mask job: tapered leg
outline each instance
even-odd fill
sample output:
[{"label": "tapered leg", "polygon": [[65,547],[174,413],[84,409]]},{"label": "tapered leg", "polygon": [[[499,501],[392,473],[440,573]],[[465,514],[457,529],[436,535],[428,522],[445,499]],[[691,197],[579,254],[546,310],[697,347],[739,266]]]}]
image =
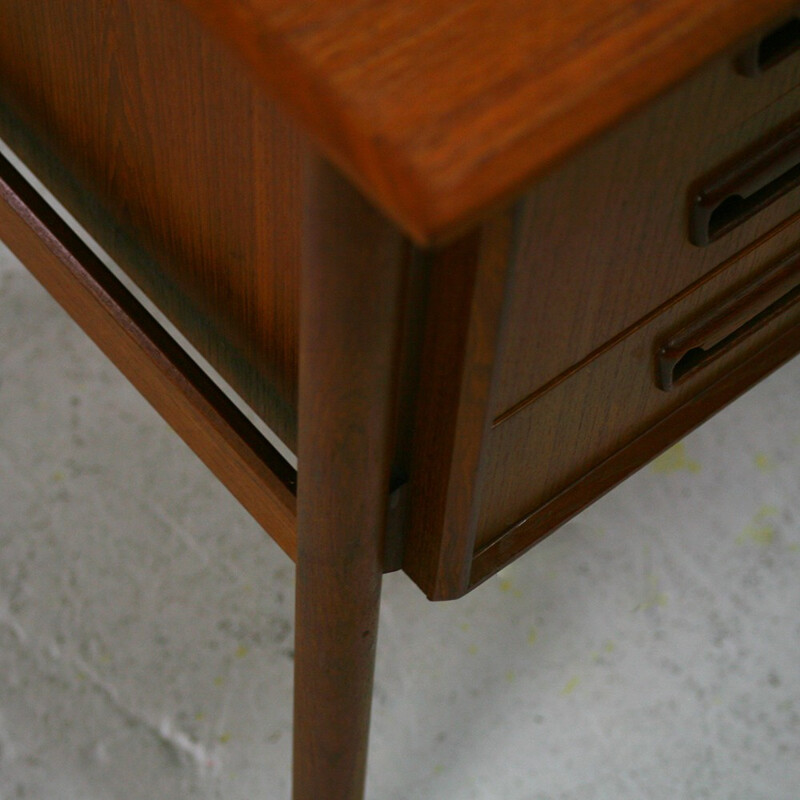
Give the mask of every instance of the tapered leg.
[{"label": "tapered leg", "polygon": [[351,186],[321,160],[312,160],[307,167],[303,270],[301,301],[297,568],[293,800],[360,800],[363,796],[379,605],[393,429],[404,256],[403,239]]}]

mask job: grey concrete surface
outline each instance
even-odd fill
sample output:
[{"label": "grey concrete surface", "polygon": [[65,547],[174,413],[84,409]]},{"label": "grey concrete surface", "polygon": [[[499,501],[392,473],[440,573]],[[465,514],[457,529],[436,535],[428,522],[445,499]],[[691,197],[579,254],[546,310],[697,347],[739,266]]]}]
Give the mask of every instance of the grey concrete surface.
[{"label": "grey concrete surface", "polygon": [[[402,574],[388,577],[382,613],[368,796],[385,800],[797,800],[800,783],[800,361],[794,361],[495,578],[457,603],[429,604]],[[293,569],[289,561],[12,257],[0,249],[0,800],[285,800],[288,796],[291,704]]]}]

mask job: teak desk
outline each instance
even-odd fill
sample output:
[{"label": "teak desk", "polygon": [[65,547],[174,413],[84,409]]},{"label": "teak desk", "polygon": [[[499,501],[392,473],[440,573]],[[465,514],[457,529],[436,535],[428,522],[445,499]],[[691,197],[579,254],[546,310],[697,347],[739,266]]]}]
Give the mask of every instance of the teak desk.
[{"label": "teak desk", "polygon": [[431,599],[458,598],[800,349],[800,18],[784,0],[0,0],[0,134],[13,149],[298,457],[299,476],[6,161],[0,162],[0,235],[297,563],[297,606],[294,800],[355,800],[362,796],[381,573],[402,567]]}]

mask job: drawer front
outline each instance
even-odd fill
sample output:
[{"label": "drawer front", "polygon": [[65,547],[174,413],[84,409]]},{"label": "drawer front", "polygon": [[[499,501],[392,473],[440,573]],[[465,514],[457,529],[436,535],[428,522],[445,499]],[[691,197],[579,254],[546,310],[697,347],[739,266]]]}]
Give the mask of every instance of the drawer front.
[{"label": "drawer front", "polygon": [[794,221],[732,259],[608,345],[521,410],[495,423],[487,437],[473,580],[478,581],[551,530],[714,411],[800,348],[800,222]]},{"label": "drawer front", "polygon": [[[800,209],[800,179],[791,172],[788,184],[767,186],[765,206],[703,247],[689,240],[693,199],[708,186],[713,189],[720,171],[739,180],[721,188],[759,198],[751,175],[750,186],[742,175],[754,167],[765,185],[800,163],[800,147],[793,148],[784,159],[758,160],[758,155],[774,149],[774,140],[787,124],[800,131],[800,56],[796,54],[755,77],[745,77],[737,67],[737,54],[732,52],[616,130],[597,141],[539,184],[522,199],[518,208],[516,253],[513,260],[505,330],[500,346],[492,405],[493,417],[523,404],[535,393],[603,345]],[[738,56],[751,50],[745,42],[738,51]]]}]

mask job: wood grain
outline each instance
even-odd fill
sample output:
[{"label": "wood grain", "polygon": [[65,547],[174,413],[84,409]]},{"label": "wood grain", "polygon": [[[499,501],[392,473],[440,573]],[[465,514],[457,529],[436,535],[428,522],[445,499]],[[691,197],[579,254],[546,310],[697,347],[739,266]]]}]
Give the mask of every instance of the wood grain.
[{"label": "wood grain", "polygon": [[291,2],[276,0],[180,0],[220,36],[226,37],[264,86],[298,120],[341,168],[421,244],[453,233],[517,191],[580,144],[676,83],[711,57],[736,44],[738,39],[792,7],[790,0],[565,0],[339,0]]},{"label": "wood grain", "polygon": [[395,433],[399,364],[402,339],[406,249],[401,235],[329,166],[315,158],[308,162],[301,315],[299,491],[296,618],[293,800],[361,800],[363,794],[382,571],[384,567],[387,508]]},{"label": "wood grain", "polygon": [[264,528],[292,558],[296,549],[295,512],[295,472],[244,416],[196,366],[85,245],[38,196],[4,158],[0,157],[0,237],[43,285]]},{"label": "wood grain", "polygon": [[180,5],[162,0],[76,0],[67,3],[42,0],[0,0],[0,100],[9,110],[0,116],[0,131],[48,187],[292,450],[296,445],[297,333],[301,203],[299,134],[253,85],[246,69]]},{"label": "wood grain", "polygon": [[[299,135],[274,105],[282,103],[361,187],[423,244],[453,237],[481,217],[474,230],[427,254],[431,282],[416,294],[415,307],[426,305],[428,325],[419,356],[415,324],[405,330],[404,397],[397,425],[413,432],[412,448],[401,434],[397,446],[400,473],[410,464],[408,568],[432,596],[452,595],[466,588],[473,544],[483,548],[520,507],[511,502],[485,527],[495,479],[485,442],[493,420],[502,427],[518,418],[630,332],[796,209],[793,192],[699,254],[685,241],[686,201],[692,183],[798,110],[798,62],[792,57],[757,78],[744,78],[732,68],[738,39],[791,6],[781,0],[750,3],[740,0],[630,0],[551,2],[336,0],[285,4],[272,0],[78,0],[72,4],[0,0],[0,92],[11,130],[38,160],[48,176],[65,175],[67,205],[129,271],[236,389],[291,446],[295,442],[300,230]],[[510,271],[505,199],[523,188]],[[557,493],[575,463],[554,461],[538,490]],[[631,113],[721,51],[724,56],[638,114]],[[244,59],[270,96],[261,95],[238,61]],[[520,450],[523,462],[538,433],[529,430]],[[580,415],[582,406],[567,396],[563,413]],[[214,29],[210,35],[195,24],[186,7]],[[422,364],[421,392],[415,396],[415,362]],[[217,45],[218,37],[234,44],[235,56]],[[534,498],[523,486],[518,502]]]}]

